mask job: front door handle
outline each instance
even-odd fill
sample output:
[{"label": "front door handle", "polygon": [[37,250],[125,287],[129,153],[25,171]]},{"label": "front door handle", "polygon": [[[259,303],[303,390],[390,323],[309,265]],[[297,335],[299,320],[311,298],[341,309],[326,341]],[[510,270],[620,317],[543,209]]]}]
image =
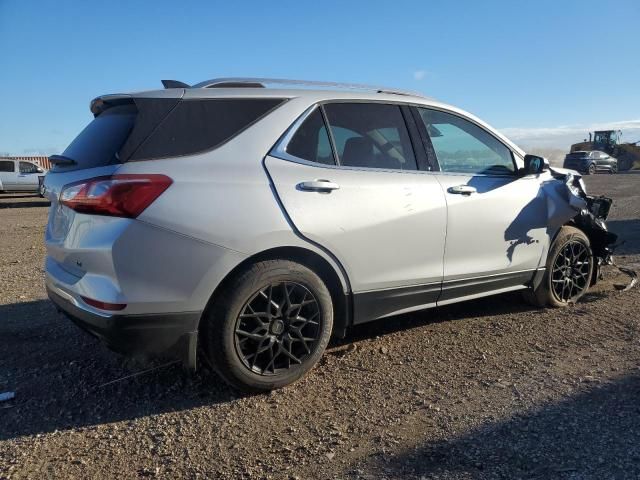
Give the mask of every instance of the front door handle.
[{"label": "front door handle", "polygon": [[328,180],[321,179],[317,179],[317,180],[302,182],[297,185],[299,189],[304,191],[323,192],[328,193],[332,191],[340,188],[339,185]]},{"label": "front door handle", "polygon": [[459,185],[457,186],[453,186],[448,189],[448,192],[454,194],[459,194],[467,196],[477,192],[477,190],[475,187],[468,185]]}]

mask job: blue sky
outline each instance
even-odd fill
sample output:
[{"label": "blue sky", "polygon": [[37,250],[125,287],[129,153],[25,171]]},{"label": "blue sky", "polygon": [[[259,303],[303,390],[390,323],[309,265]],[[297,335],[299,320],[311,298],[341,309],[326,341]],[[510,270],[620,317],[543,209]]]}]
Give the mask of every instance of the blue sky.
[{"label": "blue sky", "polygon": [[558,126],[582,138],[585,129],[596,124],[640,125],[640,4],[639,0],[593,1],[400,1],[246,2],[148,1],[38,1],[0,0],[0,151],[13,154],[52,153],[62,150],[90,119],[88,101],[99,94],[157,88],[164,77],[193,83],[218,76],[267,76],[371,83],[416,90],[466,109],[516,137],[555,135]]}]

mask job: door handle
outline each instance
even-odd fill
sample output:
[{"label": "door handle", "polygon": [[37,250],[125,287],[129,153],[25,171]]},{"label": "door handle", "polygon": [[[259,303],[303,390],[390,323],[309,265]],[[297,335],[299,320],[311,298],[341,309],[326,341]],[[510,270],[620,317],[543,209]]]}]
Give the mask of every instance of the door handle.
[{"label": "door handle", "polygon": [[456,186],[453,186],[447,189],[448,192],[454,194],[459,194],[467,196],[477,192],[477,190],[475,187],[468,185],[460,185]]},{"label": "door handle", "polygon": [[301,182],[296,186],[301,190],[305,191],[322,192],[328,193],[332,191],[340,188],[339,185],[328,180],[321,179],[317,179],[317,180]]}]

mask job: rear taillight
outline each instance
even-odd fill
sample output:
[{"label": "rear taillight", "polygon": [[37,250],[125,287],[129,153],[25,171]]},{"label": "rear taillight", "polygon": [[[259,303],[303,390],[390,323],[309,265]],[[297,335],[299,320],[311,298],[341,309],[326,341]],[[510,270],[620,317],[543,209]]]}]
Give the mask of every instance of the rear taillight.
[{"label": "rear taillight", "polygon": [[67,185],[62,190],[60,197],[60,203],[80,213],[135,218],[141,213],[171,185],[172,181],[168,176],[157,174],[123,174],[106,177],[98,177]]}]

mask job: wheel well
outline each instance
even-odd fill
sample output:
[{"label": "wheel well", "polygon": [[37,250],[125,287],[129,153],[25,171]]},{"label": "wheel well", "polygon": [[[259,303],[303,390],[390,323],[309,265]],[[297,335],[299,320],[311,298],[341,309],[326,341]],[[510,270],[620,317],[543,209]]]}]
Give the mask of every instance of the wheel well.
[{"label": "wheel well", "polygon": [[313,270],[325,283],[331,295],[334,309],[333,335],[340,338],[345,337],[347,327],[351,324],[352,314],[350,293],[345,293],[339,276],[331,264],[316,252],[299,247],[277,247],[259,253],[247,258],[230,271],[215,289],[208,302],[205,312],[215,303],[217,297],[227,284],[238,274],[252,265],[260,261],[280,259],[293,261],[301,264]]}]

